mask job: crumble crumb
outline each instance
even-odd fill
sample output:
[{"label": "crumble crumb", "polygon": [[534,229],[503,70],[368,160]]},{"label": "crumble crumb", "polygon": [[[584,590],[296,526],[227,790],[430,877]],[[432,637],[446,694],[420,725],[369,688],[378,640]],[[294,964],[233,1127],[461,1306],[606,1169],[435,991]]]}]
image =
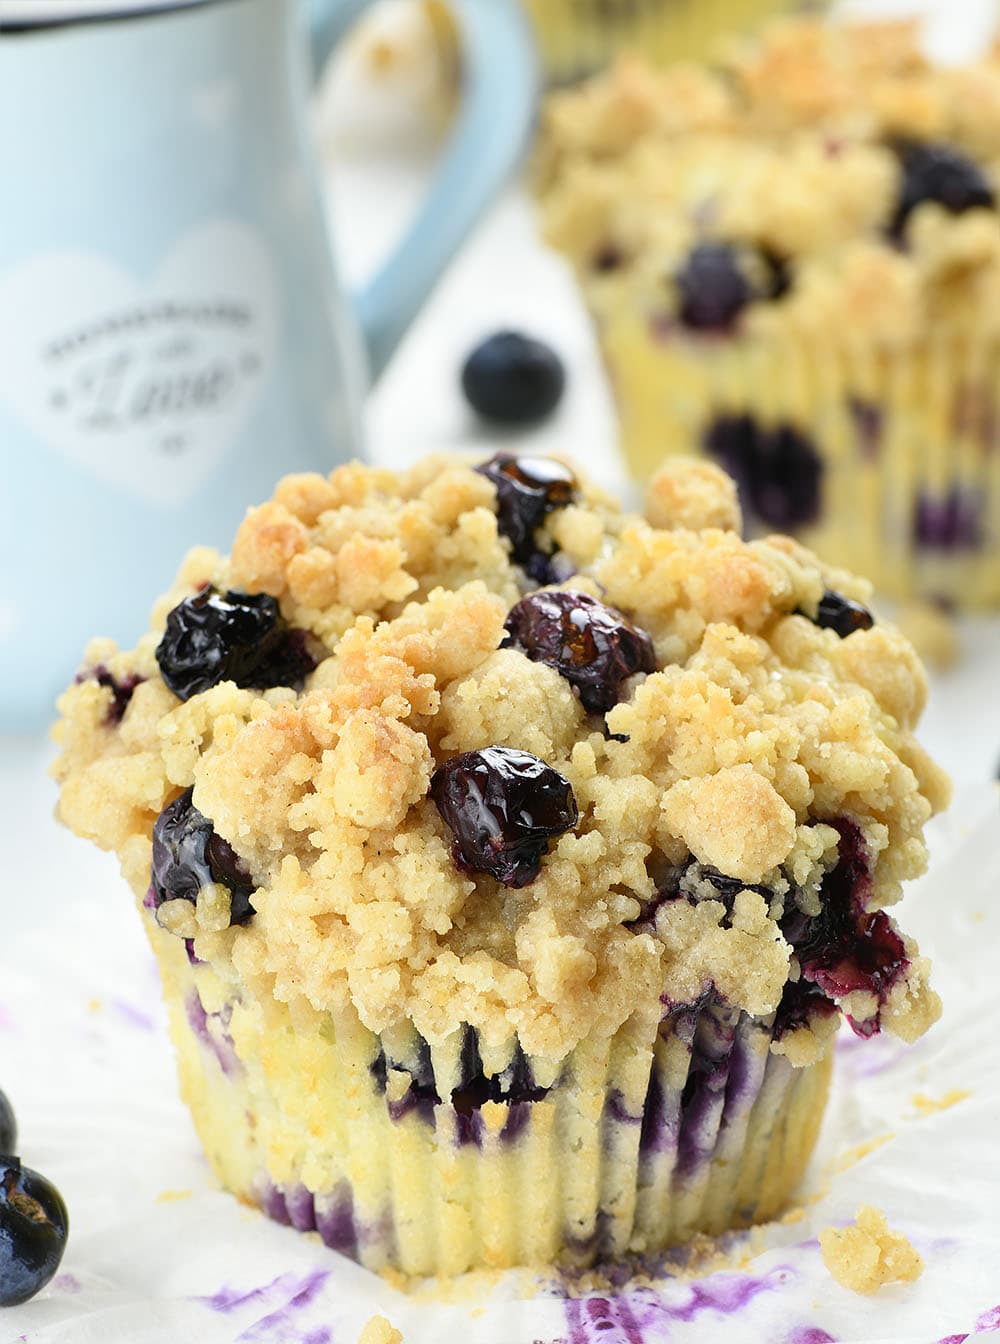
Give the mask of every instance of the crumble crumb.
[{"label": "crumble crumb", "polygon": [[914,1108],[923,1115],[935,1114],[946,1110],[967,1099],[972,1095],[968,1089],[952,1088],[936,1099],[923,1093],[915,1093],[910,1100]]},{"label": "crumble crumb", "polygon": [[385,1317],[379,1315],[371,1318],[362,1329],[358,1344],[402,1344],[403,1338],[402,1333],[395,1329]]},{"label": "crumble crumb", "polygon": [[841,1228],[827,1228],[818,1233],[824,1264],[832,1276],[841,1286],[861,1294],[870,1294],[886,1284],[917,1281],[923,1271],[925,1262],[903,1233],[890,1228],[883,1212],[871,1206],[863,1205],[858,1209],[856,1224]]}]

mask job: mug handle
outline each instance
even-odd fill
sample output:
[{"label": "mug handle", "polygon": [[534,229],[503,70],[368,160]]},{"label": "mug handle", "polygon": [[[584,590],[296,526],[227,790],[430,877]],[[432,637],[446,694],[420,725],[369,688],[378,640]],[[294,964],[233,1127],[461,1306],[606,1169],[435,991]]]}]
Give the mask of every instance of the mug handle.
[{"label": "mug handle", "polygon": [[[367,349],[371,377],[377,379],[432,288],[487,205],[491,202],[520,157],[532,124],[539,81],[536,50],[527,19],[517,0],[452,0],[462,43],[465,96],[429,193],[393,254],[353,300]],[[347,29],[367,6],[370,0],[311,0],[314,68],[318,70]]]}]

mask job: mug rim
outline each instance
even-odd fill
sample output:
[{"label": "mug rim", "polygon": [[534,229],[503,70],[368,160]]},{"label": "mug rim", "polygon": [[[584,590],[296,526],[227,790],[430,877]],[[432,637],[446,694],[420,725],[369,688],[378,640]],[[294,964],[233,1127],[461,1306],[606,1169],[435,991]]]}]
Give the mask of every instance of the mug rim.
[{"label": "mug rim", "polygon": [[19,31],[36,32],[79,25],[111,22],[161,15],[204,7],[221,2],[221,0],[0,0],[0,31],[15,36]]}]

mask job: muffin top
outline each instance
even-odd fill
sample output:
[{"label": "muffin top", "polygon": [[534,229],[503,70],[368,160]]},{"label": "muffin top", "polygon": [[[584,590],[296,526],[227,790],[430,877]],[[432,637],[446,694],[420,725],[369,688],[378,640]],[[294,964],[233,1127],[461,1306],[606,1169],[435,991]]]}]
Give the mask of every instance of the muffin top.
[{"label": "muffin top", "polygon": [[117,852],[156,939],[181,938],[240,994],[286,1002],[305,1019],[351,1006],[374,1032],[411,1022],[432,1043],[468,1024],[478,1030],[486,1071],[504,1065],[515,1040],[532,1057],[559,1061],[588,1033],[611,1035],[636,1012],[659,1015],[716,996],[774,1024],[775,1048],[804,1063],[824,1047],[842,1010],[864,1036],[884,1027],[911,1040],[939,1013],[924,959],[884,911],[926,864],[922,825],[946,799],[947,783],[912,737],[925,697],[924,675],[908,642],[869,612],[869,587],[784,537],[742,542],[733,483],[711,465],[674,459],[650,485],[645,517],[630,515],[562,461],[501,454],[480,466],[436,456],[399,475],[357,464],[282,480],[272,501],[249,511],[228,557],[194,549],[133,652],[95,640],[78,679],[60,699],[59,816],[76,831]]},{"label": "muffin top", "polygon": [[917,25],[901,22],[834,25],[800,18],[776,23],[756,42],[732,47],[714,67],[679,66],[659,72],[629,58],[591,82],[549,98],[539,152],[540,190],[548,238],[573,258],[595,309],[605,313],[628,294],[653,320],[711,334],[741,329],[766,334],[904,342],[924,335],[933,321],[936,335],[996,334],[1000,323],[1000,220],[995,203],[1000,168],[1000,51],[962,69],[933,66],[921,52]]}]

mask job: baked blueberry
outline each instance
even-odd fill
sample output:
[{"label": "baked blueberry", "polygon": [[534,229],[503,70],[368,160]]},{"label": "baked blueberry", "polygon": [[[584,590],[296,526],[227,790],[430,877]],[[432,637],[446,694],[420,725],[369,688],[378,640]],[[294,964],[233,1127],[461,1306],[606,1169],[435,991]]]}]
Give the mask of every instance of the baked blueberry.
[{"label": "baked blueberry", "polygon": [[532,754],[511,748],[494,746],[456,756],[439,767],[432,777],[430,791],[435,805],[454,836],[452,855],[461,871],[489,873],[505,886],[520,888],[537,878],[550,839],[572,828],[578,820],[577,804],[569,780]]},{"label": "baked blueberry", "polygon": [[[810,918],[793,906],[781,921],[781,932],[796,953],[803,978],[831,998],[841,998],[859,989],[872,993],[881,1003],[909,963],[904,944],[885,912],[866,910],[873,889],[867,850],[860,828],[843,817],[828,822],[839,832],[838,863],[824,877],[820,891],[820,913]],[[870,1035],[878,1030],[878,1017],[858,1028],[861,1034]]]},{"label": "baked blueberry", "polygon": [[942,496],[934,496],[922,491],[916,502],[913,529],[914,542],[925,549],[944,550],[977,549],[982,543],[982,499],[969,489],[956,486]]},{"label": "baked blueberry", "polygon": [[706,241],[695,245],[674,277],[679,301],[678,314],[684,326],[701,331],[723,333],[730,331],[745,307],[753,301],[777,298],[787,291],[789,284],[787,268],[784,263],[748,246],[736,246],[722,241]]},{"label": "baked blueberry", "polygon": [[254,884],[230,845],[214,831],[212,824],[192,803],[193,789],[189,788],[163,810],[154,825],[152,839],[152,907],[157,910],[163,903],[179,899],[195,903],[201,888],[210,883],[219,883],[227,887],[231,894],[230,925],[246,923],[255,912],[250,899]]},{"label": "baked blueberry", "polygon": [[874,618],[871,612],[862,604],[832,590],[826,590],[818,605],[814,623],[823,628],[833,629],[842,639],[858,631],[867,630],[874,626]]},{"label": "baked blueberry", "polygon": [[627,620],[623,614],[584,593],[563,591],[540,591],[528,595],[513,607],[504,626],[508,635],[503,647],[516,647],[530,659],[551,666],[577,689],[584,708],[591,713],[605,713],[619,701],[623,683],[635,673],[655,671],[655,652],[650,636]]},{"label": "baked blueberry", "polygon": [[498,530],[510,542],[512,559],[540,583],[549,582],[550,555],[538,548],[535,537],[538,528],[549,513],[572,502],[576,494],[576,478],[570,469],[556,459],[500,453],[476,469],[493,483],[496,489]]},{"label": "baked blueberry", "polygon": [[61,1262],[68,1235],[68,1215],[63,1199],[49,1180],[21,1164],[17,1158],[1,1157],[0,1162],[0,1306],[17,1306],[37,1294],[52,1278]]},{"label": "baked blueberry", "polygon": [[901,237],[910,214],[921,204],[928,201],[937,203],[952,213],[959,214],[976,207],[994,208],[995,196],[987,177],[979,167],[954,147],[944,144],[931,143],[899,142],[895,147],[900,160],[902,172],[899,194],[889,231],[897,239]]},{"label": "baked blueberry", "polygon": [[277,601],[268,594],[249,594],[231,590],[223,593],[207,586],[194,595],[181,601],[168,615],[164,634],[155,652],[164,683],[183,701],[228,679],[245,688],[263,689],[283,685],[300,688],[306,675],[317,665],[308,648],[306,632],[289,628],[280,613]]},{"label": "baked blueberry", "polygon": [[502,425],[519,426],[535,423],[547,417],[560,401],[565,385],[565,370],[559,356],[545,343],[515,331],[501,331],[487,338],[474,348],[465,361],[461,375],[462,389],[471,406],[482,418]]},{"label": "baked blueberry", "polygon": [[785,423],[765,429],[748,415],[719,416],[708,426],[703,441],[706,453],[723,467],[736,481],[745,511],[764,524],[781,529],[803,526],[816,520],[819,515],[823,466],[822,459],[809,437],[792,425]]},{"label": "baked blueberry", "polygon": [[4,1092],[0,1090],[0,1154],[13,1154],[17,1148],[17,1129],[16,1120],[12,1106]]},{"label": "baked blueberry", "polygon": [[146,679],[136,674],[130,674],[119,681],[102,663],[91,669],[86,669],[79,674],[76,679],[77,684],[93,679],[101,686],[111,690],[112,699],[107,711],[106,722],[109,726],[115,727],[121,723],[134,691],[134,689]]}]

